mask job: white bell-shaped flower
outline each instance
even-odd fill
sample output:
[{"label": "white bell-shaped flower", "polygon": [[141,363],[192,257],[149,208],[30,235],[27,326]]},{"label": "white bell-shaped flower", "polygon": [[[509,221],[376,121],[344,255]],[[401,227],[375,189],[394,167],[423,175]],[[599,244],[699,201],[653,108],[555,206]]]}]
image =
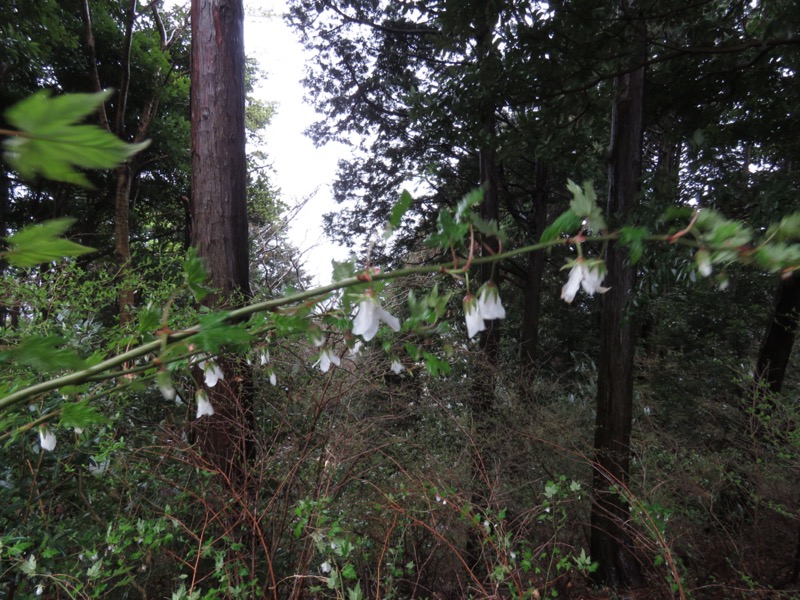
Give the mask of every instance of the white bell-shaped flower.
[{"label": "white bell-shaped flower", "polygon": [[199,363],[199,366],[203,371],[206,386],[210,388],[215,386],[220,380],[224,380],[224,373],[214,360],[207,360]]},{"label": "white bell-shaped flower", "polygon": [[467,329],[468,338],[472,338],[476,334],[485,329],[484,319],[479,309],[478,301],[473,294],[469,293],[463,298],[463,305]]},{"label": "white bell-shaped flower", "polygon": [[405,370],[405,369],[404,365],[396,358],[392,360],[392,362],[390,368],[395,374],[399,374]]},{"label": "white bell-shaped flower", "polygon": [[331,364],[339,366],[341,362],[339,356],[329,348],[323,348],[318,359],[314,364],[314,366],[319,366],[320,370],[325,374],[330,368]]},{"label": "white bell-shaped flower", "polygon": [[359,302],[358,312],[353,321],[353,326],[352,333],[355,335],[361,335],[365,341],[369,341],[376,335],[381,321],[385,323],[396,332],[400,330],[400,322],[398,318],[392,315],[381,306],[379,300],[369,293]]},{"label": "white bell-shaped flower", "polygon": [[602,286],[602,281],[605,275],[605,266],[603,262],[599,260],[588,261],[581,256],[573,262],[567,283],[562,287],[561,298],[568,303],[572,302],[579,288],[583,287],[584,291],[591,296],[597,293],[606,293],[610,288]]},{"label": "white bell-shaped flower", "polygon": [[46,427],[40,427],[39,430],[40,446],[42,450],[48,451],[52,451],[56,448],[57,440],[55,434],[50,430]]},{"label": "white bell-shaped flower", "polygon": [[199,419],[204,416],[213,416],[215,411],[208,397],[208,393],[203,389],[201,389],[196,392],[195,398],[197,406],[196,419]]},{"label": "white bell-shaped flower", "polygon": [[477,299],[478,305],[478,309],[484,320],[504,319],[507,315],[501,301],[498,287],[494,281],[487,281],[478,291]]}]

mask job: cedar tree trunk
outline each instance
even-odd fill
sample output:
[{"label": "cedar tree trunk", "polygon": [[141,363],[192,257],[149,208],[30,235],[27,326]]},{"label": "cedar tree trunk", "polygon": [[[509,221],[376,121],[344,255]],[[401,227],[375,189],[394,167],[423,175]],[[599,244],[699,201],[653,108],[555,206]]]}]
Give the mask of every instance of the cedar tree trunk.
[{"label": "cedar tree trunk", "polygon": [[[191,111],[192,135],[192,242],[203,259],[212,285],[216,291],[207,301],[215,306],[240,301],[249,294],[249,267],[246,194],[244,45],[242,0],[192,0],[192,32]],[[226,377],[207,392],[216,414],[198,421],[198,439],[207,457],[227,477],[238,480],[242,474],[251,440],[252,409],[250,387],[251,377],[245,365],[221,357],[218,361]]]},{"label": "cedar tree trunk", "polygon": [[[628,311],[630,295],[634,284],[635,272],[628,262],[628,252],[624,247],[610,243],[606,259],[608,272],[604,283],[611,289],[602,296],[600,346],[595,437],[595,466],[591,520],[591,558],[599,562],[596,579],[611,586],[639,586],[642,580],[638,563],[631,550],[630,539],[625,526],[629,518],[629,506],[621,494],[609,490],[611,485],[626,486],[628,479],[632,416],[633,374],[635,335]],[[641,173],[644,84],[645,68],[641,66],[615,79],[617,95],[612,112],[610,157],[608,176],[608,219],[616,225],[622,224],[636,201]]]}]

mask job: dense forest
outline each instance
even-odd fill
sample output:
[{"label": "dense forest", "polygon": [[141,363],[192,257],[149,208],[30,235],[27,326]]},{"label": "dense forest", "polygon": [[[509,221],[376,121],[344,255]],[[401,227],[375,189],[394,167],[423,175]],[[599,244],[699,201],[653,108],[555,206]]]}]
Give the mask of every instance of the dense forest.
[{"label": "dense forest", "polygon": [[304,84],[320,118],[307,132],[316,143],[345,142],[354,152],[339,164],[326,232],[351,250],[351,261],[332,264],[332,283],[315,289],[285,231],[295,212],[274,184],[262,142],[275,107],[251,93],[272,57],[244,56],[245,5],[242,0],[0,0],[0,129],[4,150],[0,184],[0,599],[431,598],[800,598],[799,362],[793,347],[800,314],[800,85],[800,4],[790,1],[287,0],[284,18],[310,53]]}]

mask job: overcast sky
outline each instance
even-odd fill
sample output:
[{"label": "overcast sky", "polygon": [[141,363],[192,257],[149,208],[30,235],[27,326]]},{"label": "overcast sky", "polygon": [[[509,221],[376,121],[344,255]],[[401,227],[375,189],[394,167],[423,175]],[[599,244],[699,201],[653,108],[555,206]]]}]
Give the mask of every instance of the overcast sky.
[{"label": "overcast sky", "polygon": [[[248,6],[268,9],[275,17],[245,17],[245,43],[247,55],[256,58],[268,76],[257,88],[257,95],[264,100],[278,102],[277,110],[272,124],[267,131],[267,150],[274,165],[276,183],[281,188],[283,200],[290,205],[309,195],[313,195],[290,229],[290,236],[294,244],[306,253],[307,272],[316,276],[320,284],[330,282],[331,259],[344,260],[348,254],[348,250],[332,245],[324,236],[321,226],[322,215],[335,209],[330,186],[334,178],[337,160],[349,151],[343,146],[335,143],[318,149],[302,132],[316,119],[314,109],[303,101],[304,89],[301,83],[304,73],[304,52],[295,34],[285,23],[281,16],[285,10],[285,0],[248,0]],[[256,11],[248,10],[251,15]]]}]

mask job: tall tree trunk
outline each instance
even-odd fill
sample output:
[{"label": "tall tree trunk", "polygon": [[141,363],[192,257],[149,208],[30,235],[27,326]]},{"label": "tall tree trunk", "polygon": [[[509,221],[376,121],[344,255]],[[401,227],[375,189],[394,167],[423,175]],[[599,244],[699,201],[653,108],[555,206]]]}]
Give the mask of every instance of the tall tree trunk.
[{"label": "tall tree trunk", "polygon": [[800,276],[796,272],[781,280],[776,290],[773,316],[767,328],[758,356],[755,376],[757,382],[762,384],[772,392],[777,393],[781,391],[796,335],[800,313]]},{"label": "tall tree trunk", "polygon": [[[608,274],[604,283],[611,289],[602,296],[600,345],[595,436],[595,470],[593,482],[591,521],[591,557],[600,563],[595,578],[612,586],[639,586],[642,581],[639,565],[633,554],[626,526],[629,516],[628,503],[617,491],[608,491],[611,485],[626,486],[628,479],[632,416],[633,374],[635,335],[628,311],[630,294],[633,288],[635,272],[628,262],[628,252],[624,247],[610,243],[606,259]],[[617,94],[612,113],[610,159],[608,173],[608,220],[617,225],[623,223],[634,205],[638,194],[642,160],[643,105],[645,68],[641,66],[617,77],[615,83]]]},{"label": "tall tree trunk", "polygon": [[[795,273],[781,280],[777,287],[775,295],[773,315],[767,327],[758,355],[755,376],[756,389],[754,393],[759,393],[765,389],[774,394],[782,392],[784,379],[793,347],[800,317],[800,274]],[[797,533],[797,540],[791,578],[792,583],[800,583],[800,527]]]},{"label": "tall tree trunk", "polygon": [[[207,301],[214,306],[235,302],[249,295],[248,229],[246,204],[245,105],[243,10],[242,0],[192,0],[192,29],[191,115],[192,129],[192,242],[203,259],[212,285],[217,291]],[[208,458],[223,472],[235,480],[242,474],[251,439],[252,413],[250,384],[251,378],[246,366],[229,359],[219,359],[226,379],[207,391],[216,415],[202,419],[198,426],[201,445]]]},{"label": "tall tree trunk", "polygon": [[130,242],[130,218],[129,213],[131,186],[132,188],[131,165],[126,162],[116,168],[115,211],[115,258],[119,267],[119,274],[121,285],[118,294],[118,310],[120,326],[125,327],[133,320],[131,311],[134,305],[134,291],[132,286],[128,284],[127,276],[129,272],[131,259]]},{"label": "tall tree trunk", "polygon": [[[541,252],[528,253],[526,269],[526,276],[524,290],[523,317],[521,330],[520,351],[520,359],[525,380],[529,378],[537,359],[542,282],[545,260],[545,254]],[[535,165],[535,187],[533,195],[532,226],[533,243],[538,242],[546,227],[547,219],[548,173],[547,166],[543,160],[537,159]]]}]

